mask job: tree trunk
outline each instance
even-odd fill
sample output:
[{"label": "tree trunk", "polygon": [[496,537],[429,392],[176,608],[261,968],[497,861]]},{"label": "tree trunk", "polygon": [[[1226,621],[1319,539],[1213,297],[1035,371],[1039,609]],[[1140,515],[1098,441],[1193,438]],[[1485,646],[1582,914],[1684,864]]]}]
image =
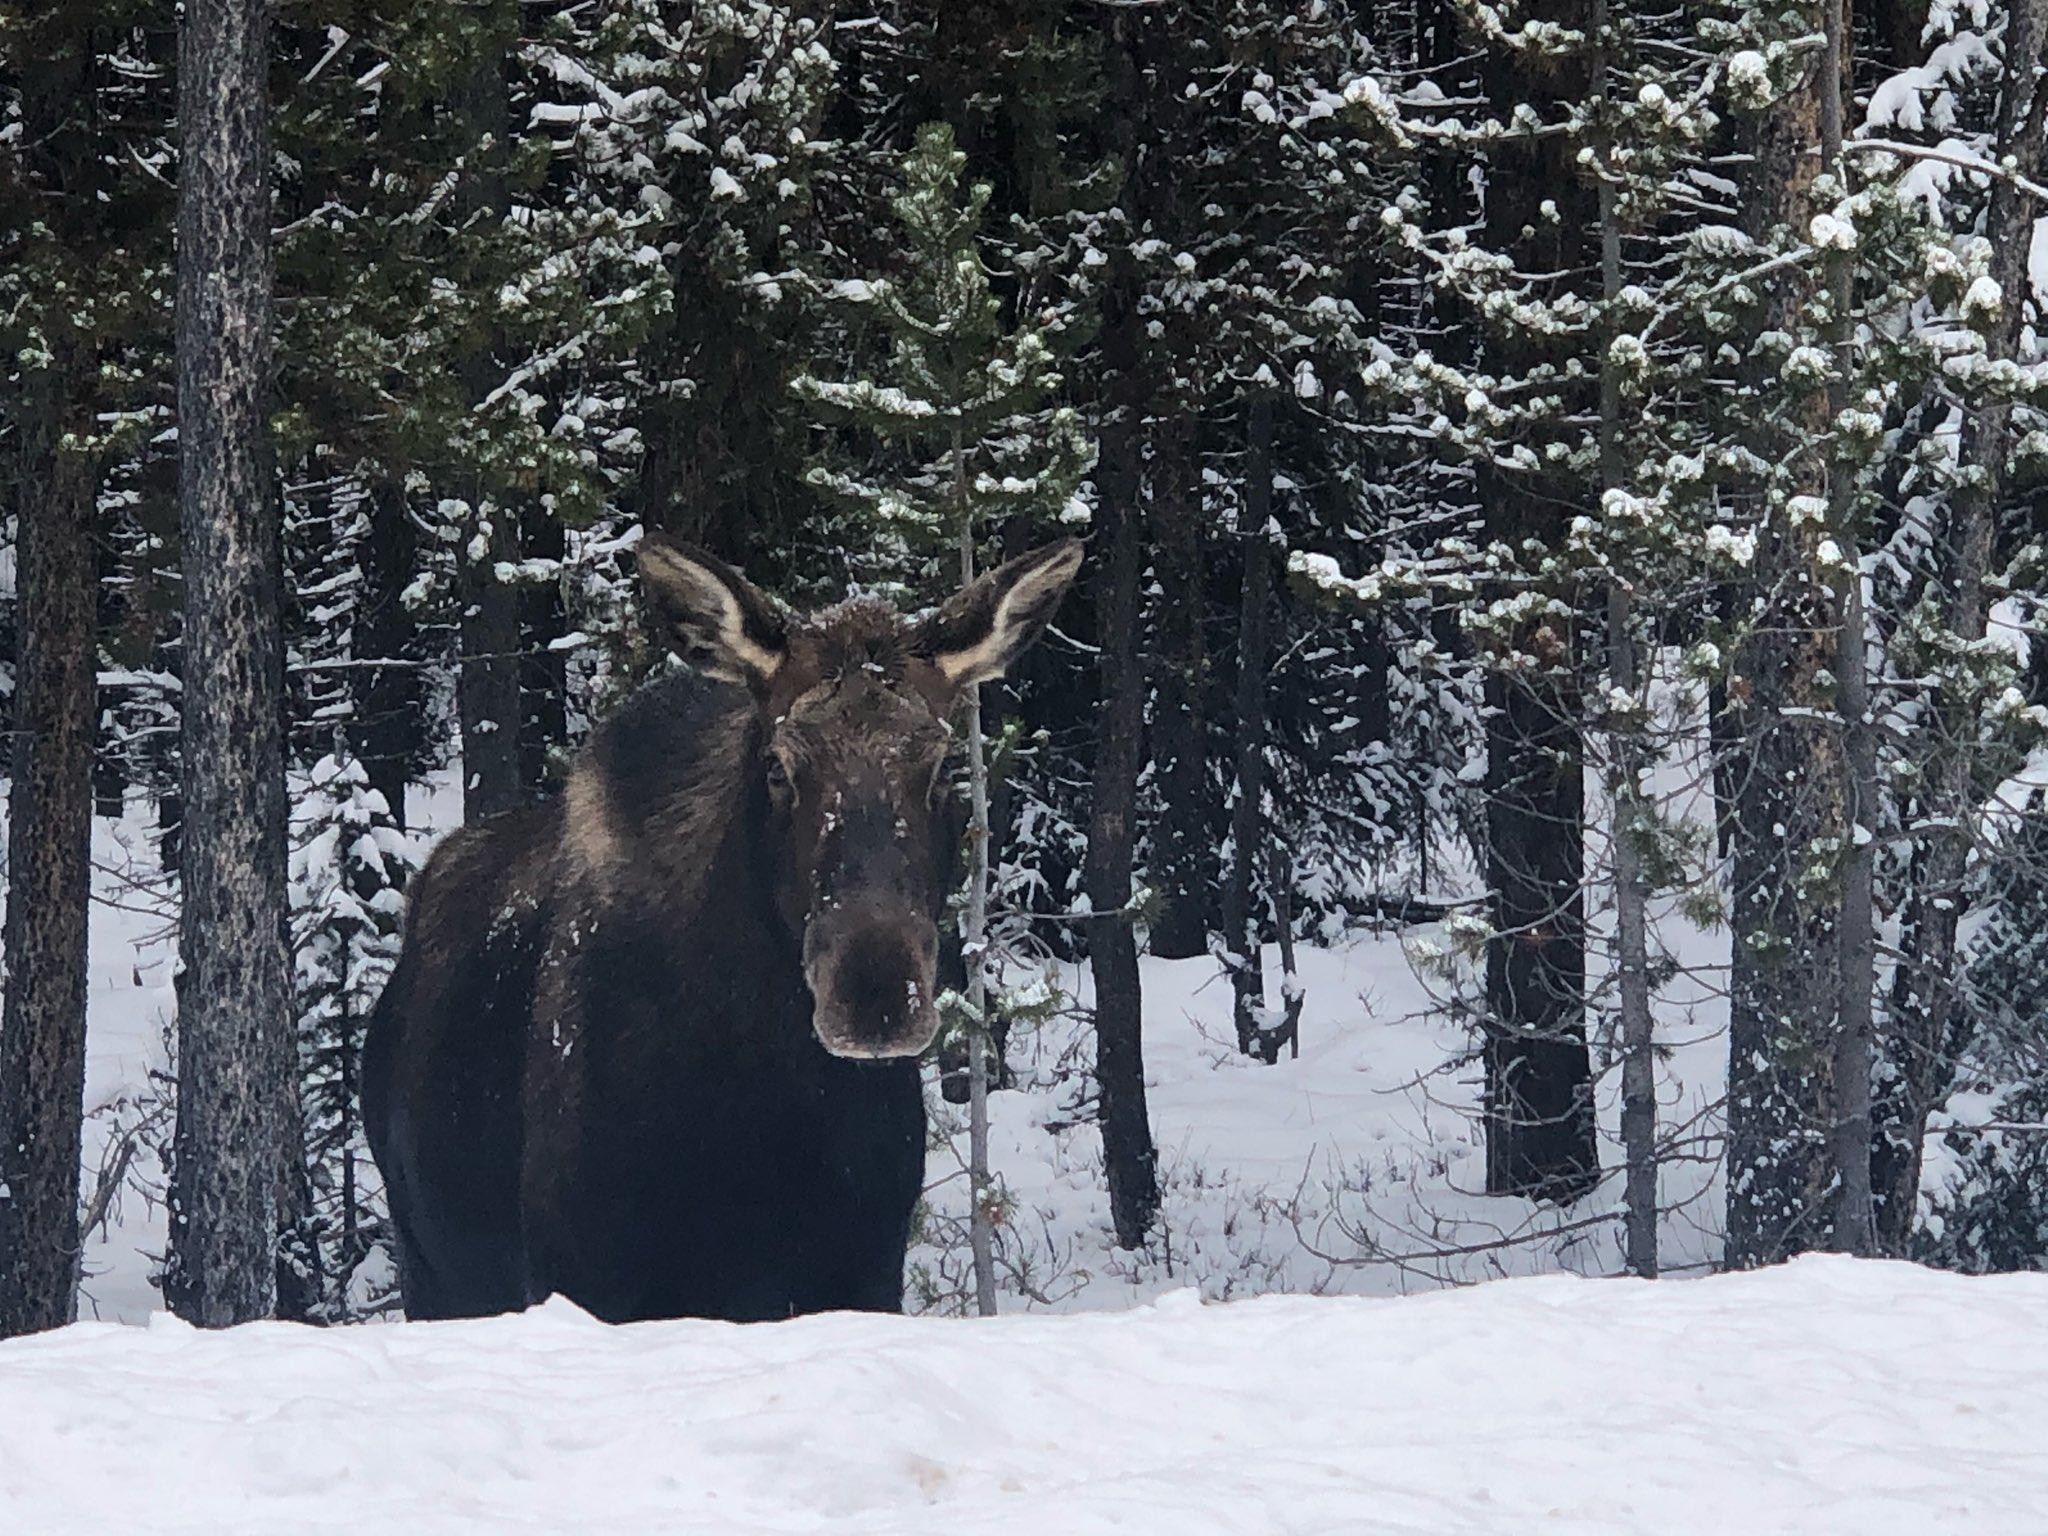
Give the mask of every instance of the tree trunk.
[{"label": "tree trunk", "polygon": [[1577,732],[1577,701],[1563,677],[1538,682],[1495,674],[1488,677],[1487,832],[1495,937],[1487,949],[1487,1029],[1484,1047],[1488,1193],[1571,1202],[1594,1186],[1599,1172],[1590,1062],[1584,1025],[1585,957],[1582,875],[1583,772]]},{"label": "tree trunk", "polygon": [[1300,1017],[1305,998],[1298,971],[1292,931],[1291,893],[1294,880],[1292,862],[1285,842],[1276,840],[1272,847],[1270,882],[1275,912],[1275,925],[1281,968],[1283,1007],[1280,1023],[1263,1031],[1259,1056],[1268,1065],[1276,1064],[1281,1046],[1286,1045],[1291,1059],[1299,1058]]},{"label": "tree trunk", "polygon": [[[462,739],[463,818],[468,823],[515,808],[526,800],[520,765],[519,595],[496,575],[495,565],[519,559],[517,510],[495,500],[490,487],[478,481],[467,487],[471,514],[458,547],[462,612],[459,628],[460,662],[457,680],[457,703]],[[462,103],[472,135],[492,140],[477,176],[466,182],[460,203],[466,218],[484,223],[503,219],[508,195],[503,168],[510,118],[502,53],[480,56]],[[492,335],[458,363],[469,398],[481,402],[499,380],[499,345]]]},{"label": "tree trunk", "polygon": [[[993,1249],[992,1184],[989,1161],[988,1080],[987,901],[990,864],[988,776],[982,726],[980,687],[969,688],[966,703],[970,803],[967,900],[962,938],[969,1037],[967,1067],[970,1113],[970,1243],[978,1316],[994,1316],[997,1310]],[[975,580],[974,538],[964,497],[965,460],[957,430],[953,441],[956,478],[961,484],[960,564],[963,589]]]},{"label": "tree trunk", "polygon": [[1130,900],[1135,823],[1136,785],[1143,728],[1140,664],[1135,654],[1140,559],[1137,511],[1105,490],[1099,515],[1108,549],[1095,568],[1102,689],[1084,882],[1093,915],[1087,924],[1091,973],[1093,977],[1104,1158],[1117,1241],[1126,1249],[1140,1246],[1157,1210],[1156,1161],[1144,1091],[1141,984]]},{"label": "tree trunk", "polygon": [[[1626,1258],[1630,1272],[1647,1279],[1658,1274],[1658,1173],[1656,1143],[1658,1113],[1648,951],[1647,892],[1639,839],[1649,833],[1647,808],[1642,803],[1643,754],[1627,723],[1613,736],[1610,791],[1616,916],[1616,953],[1622,1074],[1621,1130],[1625,1161]],[[1630,597],[1622,583],[1610,585],[1608,607],[1611,682],[1616,691],[1631,699],[1639,696],[1640,681]]]},{"label": "tree trunk", "polygon": [[[1144,322],[1137,309],[1139,277],[1128,251],[1117,251],[1104,294],[1101,356],[1104,404],[1098,435],[1096,555],[1092,567],[1100,684],[1083,887],[1092,914],[1085,926],[1094,991],[1100,1119],[1113,1225],[1121,1247],[1140,1247],[1157,1213],[1159,1195],[1143,1073],[1142,992],[1131,906],[1137,784],[1143,745],[1143,677],[1138,655],[1143,522],[1140,506],[1145,410],[1153,392],[1139,371]],[[1137,153],[1138,126],[1151,112],[1145,54],[1156,17],[1125,8],[1111,18],[1115,143],[1127,175],[1120,200],[1135,224],[1148,204],[1147,168]]]},{"label": "tree trunk", "polygon": [[[517,594],[521,613],[521,721],[518,745],[521,781],[528,796],[539,796],[547,788],[552,754],[566,747],[568,739],[568,697],[567,652],[551,647],[567,633],[561,576],[547,582],[521,588]],[[566,555],[566,539],[561,521],[544,509],[532,508],[521,544],[528,557],[561,561]]]},{"label": "tree trunk", "polygon": [[[413,573],[415,538],[405,492],[397,476],[384,475],[370,485],[370,529],[365,552],[364,583],[358,637],[358,655],[372,662],[409,661],[414,627],[401,599]],[[406,828],[406,790],[423,749],[423,702],[419,670],[409,666],[371,666],[363,681],[357,748],[372,788],[381,793],[398,829]]]},{"label": "tree trunk", "polygon": [[282,1320],[308,1322],[316,1320],[327,1291],[327,1278],[322,1274],[320,1246],[314,1229],[313,1190],[308,1162],[304,1112],[295,1073],[284,1089],[276,1188],[278,1240],[275,1263],[277,1297],[275,1315]]},{"label": "tree trunk", "polygon": [[[1092,914],[1086,926],[1095,1001],[1098,1076],[1105,1169],[1117,1242],[1128,1249],[1141,1245],[1159,1207],[1156,1162],[1144,1087],[1141,984],[1130,904],[1136,823],[1136,790],[1143,736],[1143,679],[1136,648],[1140,617],[1142,388],[1137,376],[1140,319],[1135,304],[1136,274],[1122,255],[1105,300],[1104,366],[1110,371],[1111,409],[1099,432],[1097,557],[1092,563],[1101,685],[1083,886]],[[1120,52],[1131,76],[1137,73],[1129,36]],[[1142,24],[1119,16],[1119,31]]]},{"label": "tree trunk", "polygon": [[[1877,1250],[1894,1257],[1906,1254],[1917,1204],[1927,1117],[1946,1095],[1954,1073],[1956,1000],[1961,964],[1957,931],[1969,898],[1965,873],[1977,804],[1972,790],[1976,732],[1974,700],[1941,699],[1927,800],[1936,828],[1914,861],[1911,893],[1901,928],[1903,958],[1895,974],[1888,1016],[1886,1088],[1874,1117],[1873,1174]],[[1982,641],[1988,624],[1985,583],[2012,440],[2012,406],[1997,397],[1964,415],[1959,483],[1952,503],[1945,622],[1958,643]],[[2041,175],[2048,99],[2031,71],[2043,42],[2043,0],[2016,0],[2007,23],[2005,94],[2000,104],[1998,157],[2029,181]],[[1986,343],[1986,359],[1994,366],[2017,358],[2029,293],[2028,254],[2036,209],[2025,190],[2001,178],[1992,182],[1986,230],[2003,305]]]},{"label": "tree trunk", "polygon": [[1161,958],[1184,959],[1207,954],[1208,902],[1214,860],[1206,759],[1203,547],[1198,520],[1201,493],[1190,423],[1178,414],[1156,427],[1150,475],[1149,522],[1160,595],[1155,624],[1157,639],[1152,731],[1154,775],[1161,808],[1154,833],[1150,878],[1158,897],[1149,932],[1149,950]]},{"label": "tree trunk", "polygon": [[[1759,445],[1766,458],[1796,454],[1796,480],[1764,506],[1749,592],[1739,608],[1753,625],[1737,656],[1738,677],[1729,690],[1741,755],[1733,815],[1727,1261],[1738,1268],[1768,1263],[1826,1243],[1830,1224],[1836,1113],[1833,1048],[1840,996],[1840,903],[1834,879],[1813,867],[1823,849],[1840,846],[1845,829],[1840,738],[1833,717],[1838,659],[1835,606],[1819,558],[1820,520],[1791,517],[1792,494],[1819,498],[1825,490],[1818,453],[1830,430],[1826,390],[1815,389],[1798,405],[1785,443]],[[1748,201],[1758,233],[1782,224],[1803,232],[1810,222],[1824,72],[1817,57],[1804,82],[1779,101],[1760,128]],[[1779,281],[1770,288],[1763,325],[1795,330],[1810,292],[1796,281]],[[1757,379],[1759,393],[1776,381]]]},{"label": "tree trunk", "polygon": [[473,538],[484,551],[481,558],[464,558],[462,587],[463,613],[459,631],[462,656],[458,674],[457,699],[462,738],[463,819],[467,823],[514,809],[526,800],[520,762],[519,616],[517,594],[493,574],[495,563],[517,559],[508,509],[484,502],[481,518],[469,529],[465,545]]},{"label": "tree trunk", "polygon": [[[1874,889],[1876,820],[1881,807],[1868,672],[1868,654],[1853,464],[1838,454],[1827,464],[1829,524],[1847,570],[1837,578],[1838,671],[1843,732],[1844,804],[1848,835],[1844,857],[1839,959],[1841,990],[1831,1072],[1837,1095],[1832,1154],[1837,1181],[1831,1238],[1838,1250],[1865,1255],[1874,1248],[1872,1172],[1872,1017],[1876,979]],[[1821,164],[1844,186],[1842,149],[1845,73],[1848,56],[1848,0],[1823,0],[1825,47],[1820,75]],[[1825,265],[1828,310],[1827,336],[1835,359],[1828,395],[1828,419],[1835,422],[1849,403],[1854,272],[1849,252],[1831,249]]]},{"label": "tree trunk", "polygon": [[290,1004],[286,943],[286,805],[282,743],[281,522],[267,439],[272,277],[266,83],[269,7],[261,0],[187,0],[180,58],[180,158],[177,290],[181,524],[186,595],[183,748],[185,788],[177,1113],[171,1198],[171,1264],[165,1287],[178,1314],[205,1327],[269,1316],[275,1304],[278,1170],[290,1082]]},{"label": "tree trunk", "polygon": [[83,1100],[95,686],[96,567],[91,541],[98,473],[91,457],[61,447],[68,370],[51,374],[52,399],[24,446],[17,521],[18,659],[14,700],[16,730],[8,818],[4,1015],[0,1015],[0,1338],[62,1325],[73,1319],[76,1293]]},{"label": "tree trunk", "polygon": [[[989,783],[982,720],[981,691],[979,685],[969,687],[965,701],[970,803],[966,834],[968,871],[962,939],[968,1041],[967,1072],[970,1114],[970,1246],[978,1316],[994,1316],[997,1310],[993,1236],[993,1189],[989,1164],[987,984],[988,888],[990,869]],[[973,510],[968,487],[966,452],[957,426],[951,438],[961,583],[964,591],[976,578]]]},{"label": "tree trunk", "polygon": [[[1511,638],[1515,651],[1537,659],[1534,667],[1491,668],[1486,681],[1487,786],[1487,874],[1495,938],[1488,944],[1483,1055],[1488,1193],[1570,1202],[1589,1190],[1598,1179],[1598,1152],[1585,1024],[1585,932],[1582,889],[1583,773],[1575,667],[1577,641],[1570,625],[1539,617]],[[1587,234],[1598,219],[1593,197],[1561,138],[1503,142],[1494,152],[1486,186],[1484,221],[1489,246],[1513,254],[1519,270],[1539,274],[1560,293],[1585,280]],[[1513,473],[1483,465],[1478,485],[1491,535],[1517,545],[1532,538],[1555,544],[1564,529],[1563,509],[1588,501],[1588,485],[1541,472]],[[1529,99],[1552,107],[1582,98],[1595,84],[1581,59],[1533,62],[1511,50],[1497,50],[1485,66],[1489,86],[1497,100]],[[1505,375],[1556,364],[1553,342],[1518,329],[1488,337],[1488,352]],[[1548,0],[1534,14],[1572,28],[1590,25],[1591,0]]]},{"label": "tree trunk", "polygon": [[[1641,839],[1652,832],[1642,790],[1646,755],[1634,720],[1624,720],[1609,735],[1608,790],[1616,916],[1615,968],[1618,988],[1622,1081],[1621,1130],[1625,1161],[1625,1257],[1631,1274],[1654,1278],[1659,1271],[1658,1228],[1657,1109],[1651,983],[1648,960],[1648,894]],[[1607,307],[1600,380],[1599,450],[1602,491],[1619,486],[1626,469],[1621,447],[1622,407],[1619,376],[1611,355],[1616,305],[1622,290],[1621,234],[1614,183],[1604,177],[1598,191],[1603,302]],[[1632,703],[1642,697],[1634,593],[1624,574],[1611,577],[1607,592],[1608,668],[1611,693]],[[1606,98],[1613,83],[1605,45],[1609,20],[1608,0],[1596,0],[1596,31],[1603,40],[1596,65],[1596,89]]]},{"label": "tree trunk", "polygon": [[1263,393],[1248,404],[1245,519],[1238,536],[1243,562],[1234,700],[1236,797],[1231,808],[1231,862],[1224,891],[1223,934],[1230,963],[1238,1049],[1249,1056],[1258,1049],[1265,995],[1256,875],[1267,836],[1263,807],[1265,788],[1266,672],[1273,561],[1266,542],[1266,523],[1270,512],[1272,403]]}]

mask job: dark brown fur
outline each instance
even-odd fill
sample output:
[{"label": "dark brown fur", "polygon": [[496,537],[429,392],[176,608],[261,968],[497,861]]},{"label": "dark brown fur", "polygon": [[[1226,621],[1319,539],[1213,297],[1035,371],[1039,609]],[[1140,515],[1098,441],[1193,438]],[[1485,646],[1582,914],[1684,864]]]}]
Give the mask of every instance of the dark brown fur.
[{"label": "dark brown fur", "polygon": [[1043,626],[1078,561],[1078,548],[1058,545],[993,573],[919,626],[872,602],[853,601],[797,623],[709,557],[654,544],[641,562],[656,611],[704,669],[647,687],[597,733],[558,800],[453,833],[419,879],[404,955],[374,1022],[365,1065],[365,1118],[389,1191],[408,1311],[420,1317],[508,1310],[559,1291],[608,1319],[695,1315],[747,1320],[829,1308],[895,1309],[923,1163],[924,1114],[916,1058],[935,1030],[936,918],[957,833],[940,790],[949,714],[962,688],[994,673]]}]

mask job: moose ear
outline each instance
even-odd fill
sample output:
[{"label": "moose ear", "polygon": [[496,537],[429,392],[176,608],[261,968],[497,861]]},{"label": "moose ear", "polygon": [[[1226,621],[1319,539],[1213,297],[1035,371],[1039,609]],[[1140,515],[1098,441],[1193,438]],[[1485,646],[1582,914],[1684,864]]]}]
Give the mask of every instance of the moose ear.
[{"label": "moose ear", "polygon": [[659,631],[674,650],[710,675],[761,691],[772,681],[785,656],[786,625],[780,607],[723,561],[659,534],[648,534],[636,550],[643,588]]},{"label": "moose ear", "polygon": [[1046,546],[996,567],[954,595],[920,628],[919,647],[953,687],[963,688],[1002,676],[1014,659],[1037,639],[1055,613],[1083,558],[1082,542],[1070,539]]}]

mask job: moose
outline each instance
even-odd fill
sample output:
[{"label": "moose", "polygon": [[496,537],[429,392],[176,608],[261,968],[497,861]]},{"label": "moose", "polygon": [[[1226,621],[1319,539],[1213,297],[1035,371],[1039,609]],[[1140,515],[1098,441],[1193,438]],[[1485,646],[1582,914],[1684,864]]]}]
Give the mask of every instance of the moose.
[{"label": "moose", "polygon": [[418,878],[401,957],[370,1026],[363,1064],[364,1123],[388,1192],[404,1307],[413,1319],[512,1311],[557,1293],[611,1322],[685,1316],[752,1322],[829,1309],[900,1311],[905,1258],[924,1169],[925,1116],[917,1057],[935,1037],[938,928],[960,829],[945,775],[954,709],[967,690],[996,677],[1044,630],[1082,561],[1078,541],[1057,542],[997,567],[918,619],[865,596],[796,617],[712,555],[650,534],[637,557],[656,637],[694,666],[644,686],[595,732],[556,797],[455,831]]}]

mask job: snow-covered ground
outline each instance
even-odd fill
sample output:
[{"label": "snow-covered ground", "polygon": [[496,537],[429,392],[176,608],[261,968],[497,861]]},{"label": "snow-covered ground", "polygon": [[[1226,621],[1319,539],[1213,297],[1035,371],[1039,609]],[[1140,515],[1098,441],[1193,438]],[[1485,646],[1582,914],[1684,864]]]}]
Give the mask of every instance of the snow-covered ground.
[{"label": "snow-covered ground", "polygon": [[1276,1297],[1205,1307],[1188,1291],[1118,1314],[965,1320],[834,1315],[748,1328],[689,1321],[609,1329],[557,1301],[518,1318],[324,1331],[263,1324],[208,1336],[161,1317],[145,1329],[93,1325],[0,1345],[0,1530],[32,1536],[79,1532],[599,1532],[769,1536],[785,1533],[1241,1533],[1245,1536],[1521,1536],[1522,1532],[2038,1536],[2048,1525],[2048,1275],[1967,1279],[1897,1265],[1810,1258],[1778,1272],[1652,1283],[1550,1276],[1397,1299]]},{"label": "snow-covered ground", "polygon": [[[1028,1304],[1066,1309],[1126,1306],[1153,1292],[1194,1283],[1212,1300],[1275,1292],[1389,1294],[1505,1275],[1563,1270],[1600,1276],[1620,1271],[1619,1173],[1569,1212],[1485,1196],[1477,1064],[1453,1065],[1472,1043],[1467,1027],[1447,1014],[1415,951],[1433,932],[1356,934],[1339,947],[1302,949],[1302,1055],[1268,1067],[1238,1055],[1231,1032],[1231,988],[1212,961],[1144,961],[1146,1078],[1165,1200],[1156,1239],[1141,1258],[1114,1248],[1095,1124],[1075,1111],[1084,1082],[1059,1066],[1091,1059],[1086,968],[1062,968],[1062,985],[1077,1007],[1011,1051],[1021,1087],[991,1097],[992,1162],[1016,1204],[1004,1251],[1030,1259]],[[1660,1018],[1666,1125],[1696,1122],[1719,1095],[1725,1072],[1724,1011],[1704,996],[1687,999],[1674,987]],[[1719,1168],[1695,1146],[1663,1171],[1663,1256],[1675,1271],[1701,1270],[1720,1253]],[[964,1212],[964,1134],[933,1154],[928,1175],[934,1207]],[[1602,1084],[1603,1165],[1619,1170],[1617,1071]],[[1269,952],[1269,988],[1279,989],[1278,959]],[[936,1264],[942,1255],[924,1249],[912,1263]]]}]

